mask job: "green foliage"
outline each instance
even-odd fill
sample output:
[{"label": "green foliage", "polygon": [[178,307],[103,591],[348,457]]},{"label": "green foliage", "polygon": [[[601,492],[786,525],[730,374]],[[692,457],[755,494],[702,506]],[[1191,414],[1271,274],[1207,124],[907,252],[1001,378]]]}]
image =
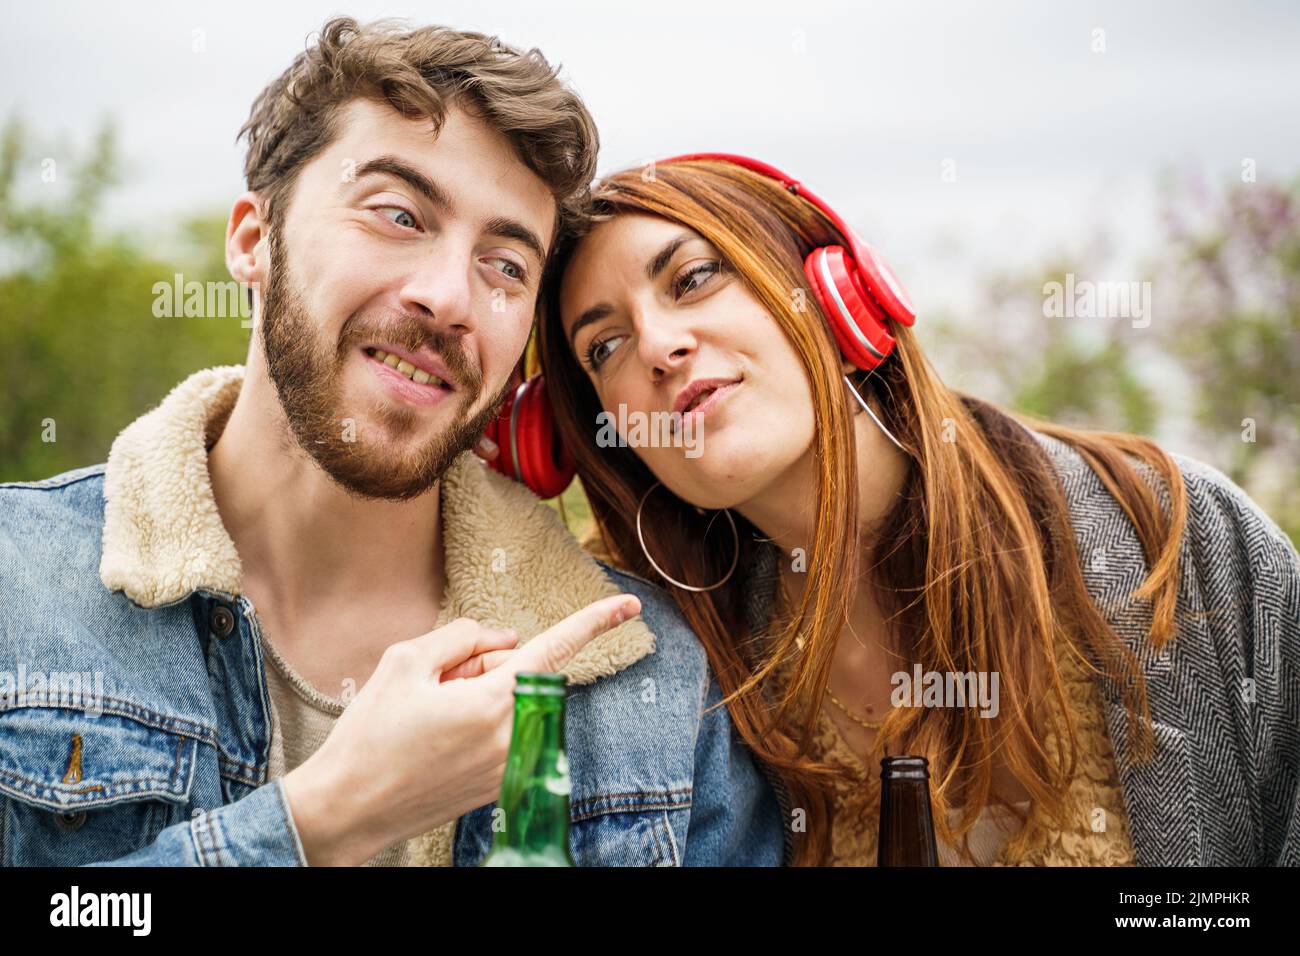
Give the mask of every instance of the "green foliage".
[{"label": "green foliage", "polygon": [[568,489],[560,496],[546,502],[561,518],[571,533],[580,540],[592,529],[593,521],[589,504],[582,487],[580,480],[575,479]]},{"label": "green foliage", "polygon": [[113,135],[106,127],[80,159],[60,160],[48,173],[20,123],[11,120],[0,136],[0,370],[5,385],[0,411],[0,480],[31,480],[105,459],[115,434],[162,398],[181,379],[199,368],[245,360],[249,333],[238,318],[155,317],[155,283],[171,283],[178,272],[188,281],[229,281],[220,260],[225,216],[187,220],[179,237],[147,236],[153,244],[179,247],[202,236],[203,253],[165,262],[146,254],[144,238],[132,234],[100,235],[95,227],[102,199],[117,180]]},{"label": "green foliage", "polygon": [[1162,341],[1188,380],[1195,398],[1191,414],[1210,461],[1248,491],[1295,541],[1300,541],[1300,358],[1300,179],[1285,185],[1267,182],[1239,182],[1220,193],[1212,193],[1199,184],[1166,183],[1165,212],[1170,252],[1164,279],[1176,303],[1177,325],[1167,329]]},{"label": "green foliage", "polygon": [[1130,365],[1120,343],[1111,341],[1095,352],[1083,353],[1073,348],[1071,342],[1053,339],[1042,352],[1017,390],[1013,403],[1018,410],[1045,419],[1079,419],[1091,416],[1101,406],[1101,396],[1108,396],[1115,406],[1115,413],[1127,431],[1149,433],[1154,428],[1158,409],[1150,389],[1141,382]]},{"label": "green foliage", "polygon": [[1207,461],[1239,483],[1294,541],[1300,542],[1300,260],[1300,183],[1238,182],[1215,193],[1199,183],[1165,177],[1162,186],[1162,239],[1157,253],[1140,273],[1120,281],[1150,282],[1149,313],[1141,323],[1125,318],[1046,316],[1047,283],[1112,277],[1105,236],[1081,243],[1078,251],[1054,254],[1023,274],[988,277],[978,298],[962,316],[943,316],[918,331],[950,384],[1037,417],[1078,426],[1150,435],[1170,449]]}]

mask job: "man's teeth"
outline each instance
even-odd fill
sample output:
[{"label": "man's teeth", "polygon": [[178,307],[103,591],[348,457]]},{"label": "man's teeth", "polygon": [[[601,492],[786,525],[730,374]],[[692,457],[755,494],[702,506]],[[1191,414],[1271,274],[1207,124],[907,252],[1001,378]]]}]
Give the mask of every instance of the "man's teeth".
[{"label": "man's teeth", "polygon": [[432,384],[438,387],[447,387],[446,383],[405,361],[380,349],[368,348],[364,350],[371,356],[388,365],[419,384]]}]

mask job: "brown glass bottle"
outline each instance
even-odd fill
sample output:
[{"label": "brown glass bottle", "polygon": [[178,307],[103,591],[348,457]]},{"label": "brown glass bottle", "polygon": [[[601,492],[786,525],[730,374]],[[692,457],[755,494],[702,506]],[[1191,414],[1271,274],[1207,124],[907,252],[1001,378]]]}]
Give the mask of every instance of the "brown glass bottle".
[{"label": "brown glass bottle", "polygon": [[893,756],[882,759],[877,865],[881,867],[918,867],[939,865],[930,800],[928,758],[913,756]]}]

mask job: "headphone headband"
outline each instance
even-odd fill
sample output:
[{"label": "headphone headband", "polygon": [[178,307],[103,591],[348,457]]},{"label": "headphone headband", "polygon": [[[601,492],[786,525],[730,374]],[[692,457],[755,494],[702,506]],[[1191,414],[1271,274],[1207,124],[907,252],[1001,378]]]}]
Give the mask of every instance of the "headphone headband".
[{"label": "headphone headband", "polygon": [[832,207],[800,182],[769,164],[757,159],[737,154],[714,152],[698,152],[679,155],[656,161],[655,166],[694,160],[717,160],[737,165],[777,181],[786,190],[807,200],[834,225],[849,243],[853,259],[863,273],[889,316],[904,325],[911,326],[915,320],[915,309],[905,289],[880,255],[854,232]]},{"label": "headphone headband", "polygon": [[[799,182],[766,163],[748,157],[724,153],[690,153],[658,161],[664,164],[694,160],[715,160],[738,165],[780,183],[783,188],[810,201],[841,234],[848,248],[837,244],[815,248],[806,256],[803,268],[842,354],[860,369],[871,369],[887,359],[896,342],[887,327],[888,318],[910,326],[916,319],[909,297],[882,258],[852,231],[831,207]],[[541,374],[520,384],[489,425],[486,433],[501,447],[491,466],[502,474],[524,483],[542,498],[560,495],[569,486],[576,469],[571,453],[556,441],[558,429],[550,413]],[[850,389],[869,414],[875,417],[845,377]]]}]

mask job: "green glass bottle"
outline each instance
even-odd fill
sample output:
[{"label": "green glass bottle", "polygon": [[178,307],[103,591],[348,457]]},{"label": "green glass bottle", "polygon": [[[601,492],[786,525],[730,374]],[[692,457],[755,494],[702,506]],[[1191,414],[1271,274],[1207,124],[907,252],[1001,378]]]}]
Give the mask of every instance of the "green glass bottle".
[{"label": "green glass bottle", "polygon": [[568,847],[570,776],[564,744],[566,680],[563,674],[522,673],[517,676],[512,736],[500,797],[493,815],[494,840],[492,848],[481,864],[485,866],[574,866]]}]

